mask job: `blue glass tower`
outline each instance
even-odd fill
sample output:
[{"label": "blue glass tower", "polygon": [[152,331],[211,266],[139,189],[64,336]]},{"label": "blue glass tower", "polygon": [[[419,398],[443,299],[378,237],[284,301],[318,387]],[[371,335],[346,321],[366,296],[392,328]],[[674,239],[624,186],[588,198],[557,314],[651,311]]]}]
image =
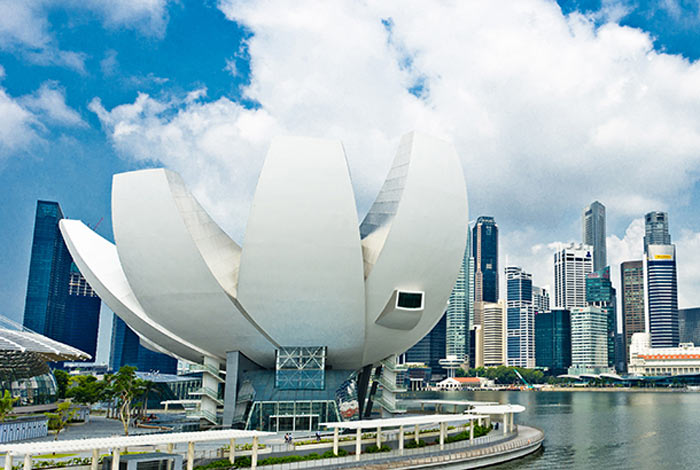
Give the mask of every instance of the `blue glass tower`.
[{"label": "blue glass tower", "polygon": [[95,357],[96,351],[100,308],[101,302],[76,268],[61,235],[57,224],[64,217],[58,202],[38,201],[36,212],[23,324],[30,329],[53,339],[77,348]]},{"label": "blue glass tower", "polygon": [[480,216],[477,221],[473,229],[472,244],[473,242],[472,255],[475,259],[475,302],[498,302],[498,228],[493,217],[484,216]]},{"label": "blue glass tower", "polygon": [[660,348],[677,347],[679,343],[679,333],[675,245],[657,245],[651,244],[647,246],[646,267],[646,293],[648,330],[650,334],[652,348]]},{"label": "blue glass tower", "polygon": [[570,312],[565,309],[555,308],[548,312],[538,313],[535,317],[536,355],[536,367],[547,367],[552,375],[558,375],[567,373],[568,368],[572,365],[571,348],[571,321]]},{"label": "blue glass tower", "polygon": [[137,334],[127,326],[125,322],[114,314],[113,319],[110,360],[109,363],[110,369],[115,371],[125,365],[136,367],[138,371],[147,372],[157,371],[164,374],[177,374],[177,359],[162,353],[152,351],[142,346]]},{"label": "blue glass tower", "polygon": [[608,366],[615,366],[616,350],[617,320],[616,305],[616,289],[612,288],[612,283],[610,279],[610,268],[608,266],[587,275],[586,280],[586,302],[590,305],[600,307],[607,312],[607,334]]},{"label": "blue glass tower", "polygon": [[532,290],[532,276],[518,267],[510,266],[506,268],[507,296],[506,309],[507,323],[506,327],[507,331],[507,353],[506,362],[508,366],[523,367],[535,367],[535,353],[534,310]]},{"label": "blue glass tower", "polygon": [[438,360],[445,358],[446,346],[446,335],[447,319],[445,314],[429,333],[411,348],[406,353],[406,362],[421,362],[431,367],[433,373],[442,370]]}]

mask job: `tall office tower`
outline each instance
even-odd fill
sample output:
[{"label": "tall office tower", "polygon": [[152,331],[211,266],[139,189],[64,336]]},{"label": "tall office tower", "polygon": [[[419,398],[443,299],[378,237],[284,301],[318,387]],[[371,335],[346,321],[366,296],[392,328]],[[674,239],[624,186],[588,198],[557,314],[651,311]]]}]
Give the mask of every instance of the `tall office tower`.
[{"label": "tall office tower", "polygon": [[644,253],[647,253],[648,246],[653,244],[658,245],[671,245],[671,239],[669,231],[668,214],[665,212],[660,212],[654,211],[646,214],[645,219]]},{"label": "tall office tower", "polygon": [[113,317],[111,348],[109,363],[109,368],[115,372],[125,365],[136,367],[138,371],[147,372],[152,372],[156,371],[165,374],[177,374],[177,359],[165,354],[152,351],[141,345],[138,335],[126,325],[127,324],[115,314]]},{"label": "tall office tower", "polygon": [[620,266],[622,293],[621,292],[622,326],[625,349],[625,364],[629,358],[629,348],[631,343],[632,335],[636,333],[644,333],[646,329],[645,315],[644,272],[643,261],[638,260],[622,262]]},{"label": "tall office tower", "polygon": [[433,376],[445,376],[446,374],[440,365],[439,360],[445,358],[447,319],[445,314],[428,334],[406,352],[405,357],[406,362],[415,363],[423,363],[431,367]]},{"label": "tall office tower", "polygon": [[691,343],[700,346],[700,307],[679,309],[679,343]]},{"label": "tall office tower", "polygon": [[100,302],[75,267],[59,230],[58,222],[64,217],[58,202],[38,201],[35,220],[23,324],[27,328],[61,342],[77,348],[95,357],[96,351],[100,306]]},{"label": "tall office tower", "polygon": [[598,201],[594,201],[582,211],[582,243],[593,246],[593,269],[596,271],[601,269],[607,265],[606,242],[606,210],[604,205]]},{"label": "tall office tower", "polygon": [[648,244],[645,260],[646,324],[650,337],[652,348],[660,348],[677,347],[679,343],[678,318],[677,285],[676,263],[675,256],[675,245],[668,245]]},{"label": "tall office tower", "polygon": [[571,339],[572,365],[569,370],[571,374],[591,373],[596,374],[608,371],[607,314],[602,308],[593,306],[578,308],[573,308],[571,312]]},{"label": "tall office tower", "polygon": [[[480,302],[498,302],[499,298],[498,291],[498,228],[493,217],[482,216],[478,218],[473,230],[473,235],[472,240],[473,248],[472,252],[475,259],[475,303]],[[475,309],[475,324],[481,324],[478,314]]]},{"label": "tall office tower", "polygon": [[616,351],[617,317],[616,299],[616,291],[613,287],[610,277],[610,268],[607,266],[603,268],[587,275],[586,282],[586,300],[589,305],[599,307],[607,313],[607,319],[608,366],[615,367]]},{"label": "tall office tower", "polygon": [[533,297],[533,304],[535,313],[542,313],[550,311],[550,298],[549,293],[546,289],[535,286],[532,287]]},{"label": "tall office tower", "polygon": [[483,367],[483,331],[481,325],[473,325],[469,331],[469,367],[472,368]]},{"label": "tall office tower", "polygon": [[592,246],[583,244],[575,245],[573,243],[566,247],[562,247],[559,251],[554,254],[555,296],[555,306],[559,308],[564,308],[570,310],[576,307],[582,307],[586,306],[586,276],[593,271]]},{"label": "tall office tower", "polygon": [[483,341],[483,363],[484,367],[489,367],[505,365],[506,361],[506,310],[504,301],[499,301],[498,303],[486,302],[478,303],[477,308],[481,313],[483,317],[482,327]]},{"label": "tall office tower", "polygon": [[474,284],[471,282],[470,259],[471,248],[469,232],[467,233],[467,241],[460,271],[456,282],[451,293],[446,314],[446,356],[456,356],[458,360],[463,361],[467,355],[469,350],[468,343],[469,339],[468,330],[469,332],[470,294],[470,287]]},{"label": "tall office tower", "polygon": [[571,318],[569,310],[556,308],[550,311],[535,314],[536,358],[536,367],[547,367],[551,375],[557,375],[566,374],[571,364]]},{"label": "tall office tower", "polygon": [[505,269],[507,289],[506,307],[507,311],[507,365],[510,366],[531,368],[535,366],[535,350],[534,311],[532,285],[532,275],[525,272],[519,267],[509,266]]}]

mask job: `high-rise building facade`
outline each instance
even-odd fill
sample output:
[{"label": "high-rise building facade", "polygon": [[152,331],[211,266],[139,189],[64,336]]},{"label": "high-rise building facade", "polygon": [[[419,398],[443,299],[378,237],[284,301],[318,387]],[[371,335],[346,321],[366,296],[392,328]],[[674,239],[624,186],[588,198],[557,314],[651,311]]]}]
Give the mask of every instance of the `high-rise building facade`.
[{"label": "high-rise building facade", "polygon": [[648,244],[645,260],[646,321],[652,348],[664,348],[677,347],[679,343],[676,264],[675,255],[675,245],[666,245]]},{"label": "high-rise building facade", "polygon": [[592,254],[593,248],[589,245],[581,244],[577,245],[573,243],[565,247],[561,247],[554,255],[555,295],[555,307],[564,308],[570,310],[577,307],[586,307],[586,276],[593,271],[593,258]]},{"label": "high-rise building facade", "polygon": [[565,374],[572,363],[571,356],[571,318],[569,310],[556,308],[550,311],[535,314],[536,358],[536,366],[548,368],[551,375],[558,375]]},{"label": "high-rise building facade", "polygon": [[669,230],[668,214],[665,212],[660,212],[654,211],[646,214],[645,219],[644,253],[647,253],[648,246],[653,244],[660,245],[669,245],[671,241]]},{"label": "high-rise building facade", "polygon": [[571,312],[571,343],[572,365],[569,370],[571,374],[591,373],[595,374],[609,370],[608,363],[607,322],[607,313],[599,307],[588,306],[573,308]]},{"label": "high-rise building facade", "polygon": [[446,315],[443,316],[431,331],[405,353],[405,358],[406,362],[415,363],[423,363],[432,368],[433,375],[444,375],[444,371],[438,361],[445,358],[447,321]]},{"label": "high-rise building facade", "polygon": [[114,315],[112,329],[111,348],[109,364],[109,368],[115,372],[125,365],[136,367],[138,371],[147,372],[152,372],[156,371],[163,374],[177,374],[177,359],[165,354],[152,351],[141,345],[138,335],[126,325],[127,324],[116,315]]},{"label": "high-rise building facade", "polygon": [[533,304],[535,313],[542,313],[550,311],[550,298],[549,293],[546,289],[536,286],[532,286],[533,298]]},{"label": "high-rise building facade", "polygon": [[621,275],[621,286],[622,290],[621,297],[622,325],[625,349],[624,359],[629,360],[629,350],[633,334],[638,333],[642,333],[646,332],[645,311],[644,276],[643,260],[634,260],[621,263],[620,269]]},{"label": "high-rise building facade", "polygon": [[695,345],[700,346],[700,307],[679,309],[679,343],[692,343]]},{"label": "high-rise building facade", "polygon": [[617,302],[616,291],[612,285],[610,277],[610,268],[607,266],[603,268],[587,275],[586,282],[586,300],[588,305],[600,307],[607,315],[607,333],[608,355],[608,366],[615,367],[616,349],[617,323]]},{"label": "high-rise building facade", "polygon": [[607,266],[606,239],[606,210],[604,205],[598,201],[594,201],[582,211],[582,240],[583,244],[593,246],[593,269],[597,271]]},{"label": "high-rise building facade", "polygon": [[[475,259],[475,302],[498,302],[499,298],[498,279],[498,228],[493,217],[483,216],[478,218],[473,230],[472,240],[473,246],[472,252]],[[475,312],[475,323],[479,324],[480,320]]]},{"label": "high-rise building facade", "polygon": [[38,201],[35,220],[23,323],[25,327],[58,341],[77,348],[95,357],[96,353],[100,306],[100,302],[73,264],[72,260],[59,229],[58,223],[64,217],[58,202]]},{"label": "high-rise building facade", "polygon": [[506,327],[507,333],[506,345],[507,349],[506,364],[510,366],[531,368],[535,366],[535,347],[534,312],[531,274],[524,272],[520,267],[508,266],[505,270],[507,289],[506,311],[507,323]]},{"label": "high-rise building facade", "polygon": [[470,310],[473,317],[473,275],[470,268],[474,266],[471,256],[470,230],[467,235],[467,241],[460,271],[456,282],[451,293],[446,314],[446,356],[455,356],[459,360],[464,360],[468,354],[469,350],[469,337],[468,333],[470,325]]},{"label": "high-rise building facade", "polygon": [[483,344],[483,363],[484,367],[489,367],[505,365],[506,361],[506,310],[504,301],[500,301],[496,303],[488,302],[477,303],[476,307],[481,313],[483,320],[482,326]]}]

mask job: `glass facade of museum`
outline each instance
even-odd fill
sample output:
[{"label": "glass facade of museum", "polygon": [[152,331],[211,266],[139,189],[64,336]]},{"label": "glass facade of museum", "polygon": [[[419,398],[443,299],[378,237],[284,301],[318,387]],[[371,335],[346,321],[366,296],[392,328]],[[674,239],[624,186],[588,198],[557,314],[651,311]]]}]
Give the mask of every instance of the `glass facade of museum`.
[{"label": "glass facade of museum", "polygon": [[0,394],[4,394],[4,390],[9,390],[13,397],[20,398],[14,406],[27,406],[54,403],[57,399],[57,385],[54,377],[44,359],[38,354],[29,352],[9,351],[0,351]]},{"label": "glass facade of museum", "polygon": [[310,431],[319,429],[319,423],[341,421],[335,401],[331,400],[318,400],[316,401],[259,401],[254,403],[248,418],[246,429],[275,432],[294,431]]}]

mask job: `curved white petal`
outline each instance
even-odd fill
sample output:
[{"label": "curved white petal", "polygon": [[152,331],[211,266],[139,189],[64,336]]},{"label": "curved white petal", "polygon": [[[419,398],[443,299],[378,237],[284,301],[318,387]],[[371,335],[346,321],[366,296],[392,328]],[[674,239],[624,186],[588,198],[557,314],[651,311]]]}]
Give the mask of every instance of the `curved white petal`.
[{"label": "curved white petal", "polygon": [[265,331],[284,346],[328,346],[328,361],[335,368],[360,368],[364,339],[364,294],[362,254],[354,196],[344,151],[340,141],[295,137],[276,138],[270,147],[258,183],[247,226],[240,267],[238,290],[239,299]]},{"label": "curved white petal", "polygon": [[[393,165],[376,201],[362,224],[363,248],[365,254],[367,335],[363,364],[374,363],[392,354],[406,350],[428,333],[444,312],[448,298],[458,274],[465,245],[468,223],[468,210],[464,175],[453,145],[422,134],[413,132],[403,137]],[[408,312],[405,316],[394,304],[397,291],[422,292],[424,296],[420,319],[416,321],[415,312]]]},{"label": "curved white petal", "polygon": [[240,249],[214,223],[184,187],[178,175],[163,169],[152,169],[114,175],[112,194],[113,228],[120,261],[134,294],[150,317],[187,341],[203,345],[223,359],[228,351],[242,351],[252,360],[262,365],[269,366],[273,365],[275,345],[263,330],[257,326],[235,300],[235,273]]},{"label": "curved white petal", "polygon": [[192,344],[174,334],[148,317],[134,295],[125,276],[119,261],[116,247],[77,220],[62,219],[59,224],[60,229],[73,260],[90,285],[109,308],[123,320],[141,337],[145,337],[155,344],[175,355],[194,362],[201,362],[203,356],[214,356],[213,353]]}]

